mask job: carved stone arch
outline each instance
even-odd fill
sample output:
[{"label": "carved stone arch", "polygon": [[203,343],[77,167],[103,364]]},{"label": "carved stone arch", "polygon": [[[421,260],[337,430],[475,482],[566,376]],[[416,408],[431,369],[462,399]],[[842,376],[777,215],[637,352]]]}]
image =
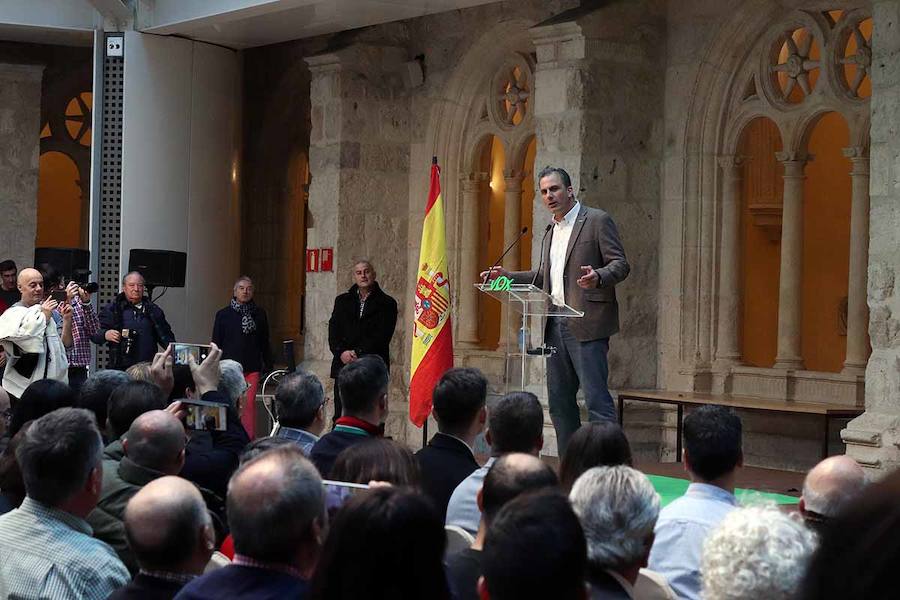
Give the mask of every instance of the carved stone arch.
[{"label": "carved stone arch", "polygon": [[809,140],[817,124],[826,114],[833,113],[839,114],[846,124],[850,133],[850,139],[853,140],[853,131],[851,128],[851,121],[847,113],[836,106],[831,104],[824,104],[811,111],[795,121],[792,128],[790,140],[785,140],[785,148],[799,156],[805,156],[809,154],[808,148]]},{"label": "carved stone arch", "polygon": [[785,139],[785,132],[784,123],[777,115],[765,109],[761,103],[754,106],[749,106],[734,115],[728,125],[722,145],[722,150],[719,154],[728,155],[734,155],[738,154],[741,137],[744,131],[749,124],[756,119],[761,118],[765,118],[773,122],[777,128],[783,144]]},{"label": "carved stone arch", "polygon": [[[481,117],[485,107],[486,89],[495,73],[496,66],[512,53],[525,51],[530,52],[533,46],[529,30],[535,23],[519,18],[514,18],[496,24],[476,39],[450,74],[432,106],[422,150],[423,157],[433,155],[438,157],[443,171],[443,190],[446,207],[449,255],[452,277],[461,282],[460,272],[471,265],[461,264],[472,260],[473,244],[478,242],[471,233],[472,209],[464,207],[463,178],[471,172],[476,156],[476,146],[483,144],[488,134],[496,135],[500,131],[483,128],[484,121]],[[477,311],[471,304],[474,288],[458,286],[459,302],[454,303],[454,339],[466,343],[463,319],[475,317]],[[411,208],[416,209],[427,190],[423,185],[422,190],[413,190],[410,196]]]},{"label": "carved stone arch", "polygon": [[486,146],[491,143],[493,138],[497,138],[503,146],[504,152],[508,152],[508,146],[503,137],[498,134],[489,124],[479,124],[470,132],[468,140],[464,149],[464,155],[461,165],[463,174],[470,172],[476,172],[480,170],[480,160]]},{"label": "carved stone arch", "polygon": [[513,165],[518,169],[523,165],[528,151],[529,146],[535,137],[535,131],[529,131],[510,140],[510,146],[507,150],[508,164]]}]

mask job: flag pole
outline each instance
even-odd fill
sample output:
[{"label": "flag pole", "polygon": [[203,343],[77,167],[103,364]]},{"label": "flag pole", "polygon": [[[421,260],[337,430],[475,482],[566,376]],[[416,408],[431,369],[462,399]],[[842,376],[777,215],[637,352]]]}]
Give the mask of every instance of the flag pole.
[{"label": "flag pole", "polygon": [[[428,438],[428,419],[427,416],[423,425],[422,448],[424,448],[427,446]],[[438,159],[436,155],[433,155],[432,160],[432,165],[438,165]]]}]

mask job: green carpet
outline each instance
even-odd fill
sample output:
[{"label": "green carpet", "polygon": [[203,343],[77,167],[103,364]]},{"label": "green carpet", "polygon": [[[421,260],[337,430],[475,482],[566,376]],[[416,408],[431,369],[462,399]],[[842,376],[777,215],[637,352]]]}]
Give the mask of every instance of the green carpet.
[{"label": "green carpet", "polygon": [[[653,475],[647,475],[652,484],[661,497],[661,507],[665,506],[684,494],[690,482],[684,479]],[[735,495],[741,504],[751,504],[766,501],[774,502],[778,504],[798,504],[799,498],[786,495],[739,488],[735,490]]]}]

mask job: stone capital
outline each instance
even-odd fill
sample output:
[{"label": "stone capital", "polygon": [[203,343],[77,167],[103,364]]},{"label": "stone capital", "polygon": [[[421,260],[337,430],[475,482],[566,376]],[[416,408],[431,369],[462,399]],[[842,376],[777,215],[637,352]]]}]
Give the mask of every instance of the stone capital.
[{"label": "stone capital", "polygon": [[537,57],[537,68],[555,68],[562,62],[585,59],[587,42],[580,25],[572,20],[536,26],[530,29],[531,37],[536,49]]},{"label": "stone capital", "polygon": [[865,148],[858,146],[850,146],[842,149],[843,155],[851,161],[851,175],[856,176],[868,176],[870,172],[870,158]]},{"label": "stone capital", "polygon": [[792,150],[788,151],[783,150],[775,153],[777,161],[784,163],[800,163],[805,164],[814,160],[814,155],[806,152]]},{"label": "stone capital", "polygon": [[479,172],[471,172],[460,177],[460,181],[463,193],[477,193],[484,187],[489,180],[489,176],[487,173]]},{"label": "stone capital", "polygon": [[719,155],[717,158],[717,163],[723,171],[726,176],[739,177],[740,173],[739,169],[742,167],[746,159],[744,156],[738,155]]},{"label": "stone capital", "polygon": [[371,74],[383,73],[394,70],[406,60],[407,53],[403,48],[392,46],[377,46],[366,44],[354,44],[332,52],[306,57],[304,59],[313,75],[321,72],[342,71],[347,70],[357,72],[365,72]]}]

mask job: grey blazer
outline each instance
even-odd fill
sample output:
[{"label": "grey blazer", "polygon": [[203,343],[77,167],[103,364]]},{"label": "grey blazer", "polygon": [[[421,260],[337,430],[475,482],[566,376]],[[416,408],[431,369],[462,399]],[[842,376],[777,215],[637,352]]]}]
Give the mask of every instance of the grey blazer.
[{"label": "grey blazer", "polygon": [[[618,305],[614,286],[626,278],[630,271],[616,226],[609,214],[602,210],[586,206],[582,203],[567,246],[564,276],[564,291],[566,304],[585,313],[583,318],[572,318],[568,321],[570,330],[576,339],[585,342],[609,337],[619,331]],[[536,285],[550,293],[550,250],[553,234],[551,229],[544,244],[541,272],[525,271],[511,273],[511,277],[518,283],[529,283],[534,279]],[[583,289],[577,285],[577,280],[582,276],[581,265],[592,265],[600,278],[599,287],[592,289]]]}]

